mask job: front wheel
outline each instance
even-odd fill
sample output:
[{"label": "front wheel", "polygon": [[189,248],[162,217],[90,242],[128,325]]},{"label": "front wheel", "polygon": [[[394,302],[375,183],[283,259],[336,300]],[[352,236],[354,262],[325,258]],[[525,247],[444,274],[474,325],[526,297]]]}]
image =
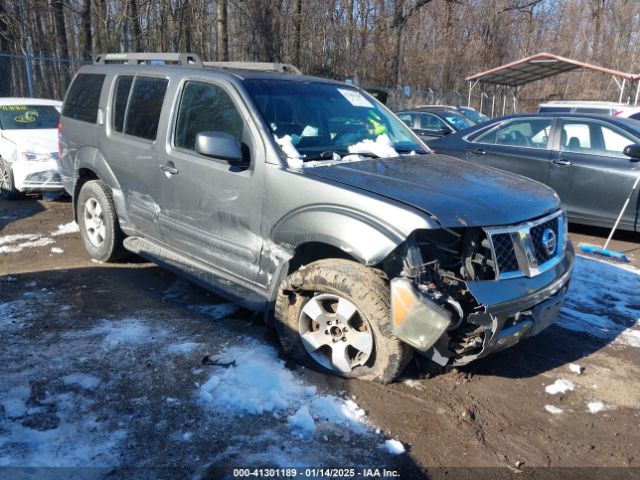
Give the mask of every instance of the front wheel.
[{"label": "front wheel", "polygon": [[86,249],[92,258],[103,262],[116,261],[127,255],[123,245],[124,234],[120,228],[114,206],[110,189],[103,182],[96,180],[85,182],[79,193],[76,205],[76,211],[81,237]]},{"label": "front wheel", "polygon": [[389,287],[385,280],[373,270],[355,262],[341,259],[328,259],[312,263],[290,275],[281,286],[276,303],[276,328],[284,351],[299,362],[314,368],[344,377],[388,383],[395,380],[411,357],[412,350],[392,334],[389,303],[390,299]]},{"label": "front wheel", "polygon": [[21,194],[15,187],[13,175],[11,167],[4,159],[0,158],[0,197],[6,200],[14,200],[20,198]]}]

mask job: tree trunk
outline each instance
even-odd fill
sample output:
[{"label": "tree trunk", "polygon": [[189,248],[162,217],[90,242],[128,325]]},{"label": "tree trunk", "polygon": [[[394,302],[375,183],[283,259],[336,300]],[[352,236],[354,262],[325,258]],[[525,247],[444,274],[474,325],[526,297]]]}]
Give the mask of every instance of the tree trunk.
[{"label": "tree trunk", "polygon": [[217,14],[216,21],[217,29],[216,33],[217,41],[217,61],[228,61],[229,59],[228,41],[227,20],[227,0],[217,0]]},{"label": "tree trunk", "polygon": [[92,0],[85,0],[84,7],[81,14],[82,33],[82,48],[81,57],[86,60],[91,60],[93,51],[92,46],[92,29],[91,6]]},{"label": "tree trunk", "polygon": [[130,0],[129,4],[130,8],[131,17],[132,25],[132,45],[135,52],[143,52],[143,42],[142,31],[139,17],[137,0]]}]

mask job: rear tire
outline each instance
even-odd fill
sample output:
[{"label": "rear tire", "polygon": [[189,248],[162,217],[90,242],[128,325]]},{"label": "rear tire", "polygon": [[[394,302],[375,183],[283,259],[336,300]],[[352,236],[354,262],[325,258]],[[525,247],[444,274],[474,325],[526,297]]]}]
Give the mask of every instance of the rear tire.
[{"label": "rear tire", "polygon": [[277,296],[275,312],[277,333],[284,351],[298,362],[318,370],[347,378],[355,378],[383,383],[393,382],[411,358],[412,350],[393,335],[390,316],[390,294],[387,282],[374,270],[352,261],[340,259],[328,259],[312,263],[290,275],[283,283]]},{"label": "rear tire", "polygon": [[98,180],[91,180],[82,185],[76,204],[76,211],[81,237],[86,249],[92,258],[104,262],[112,262],[123,258],[128,254],[123,245],[124,234],[120,228],[113,203],[111,191],[105,184]]},{"label": "rear tire", "polygon": [[11,167],[4,159],[0,158],[0,197],[6,200],[15,200],[21,198],[22,196],[21,192],[16,189],[15,186]]}]

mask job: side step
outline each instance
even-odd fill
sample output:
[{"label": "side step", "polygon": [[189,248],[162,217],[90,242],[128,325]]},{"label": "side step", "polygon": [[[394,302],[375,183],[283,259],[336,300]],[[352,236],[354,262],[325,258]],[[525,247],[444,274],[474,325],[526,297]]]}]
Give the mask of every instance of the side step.
[{"label": "side step", "polygon": [[251,310],[260,311],[264,310],[268,305],[267,294],[256,287],[244,283],[225,272],[216,269],[204,263],[187,256],[177,253],[157,243],[142,237],[131,236],[124,239],[124,247],[131,252],[141,256],[152,262],[177,274],[185,277],[202,287],[241,305]]}]

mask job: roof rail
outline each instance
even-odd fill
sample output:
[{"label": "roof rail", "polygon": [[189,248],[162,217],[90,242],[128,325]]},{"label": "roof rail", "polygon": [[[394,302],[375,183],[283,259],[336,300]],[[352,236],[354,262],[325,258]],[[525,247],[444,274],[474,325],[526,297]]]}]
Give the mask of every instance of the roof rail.
[{"label": "roof rail", "polygon": [[295,65],[285,63],[269,62],[244,62],[240,61],[220,62],[212,62],[206,61],[202,63],[207,67],[214,67],[228,69],[237,69],[254,70],[272,72],[278,72],[296,74],[303,74]]},{"label": "roof rail", "polygon": [[132,65],[149,64],[189,66],[198,67],[202,67],[203,65],[201,60],[197,54],[189,53],[113,53],[101,54],[95,57],[94,64],[125,64]]}]

